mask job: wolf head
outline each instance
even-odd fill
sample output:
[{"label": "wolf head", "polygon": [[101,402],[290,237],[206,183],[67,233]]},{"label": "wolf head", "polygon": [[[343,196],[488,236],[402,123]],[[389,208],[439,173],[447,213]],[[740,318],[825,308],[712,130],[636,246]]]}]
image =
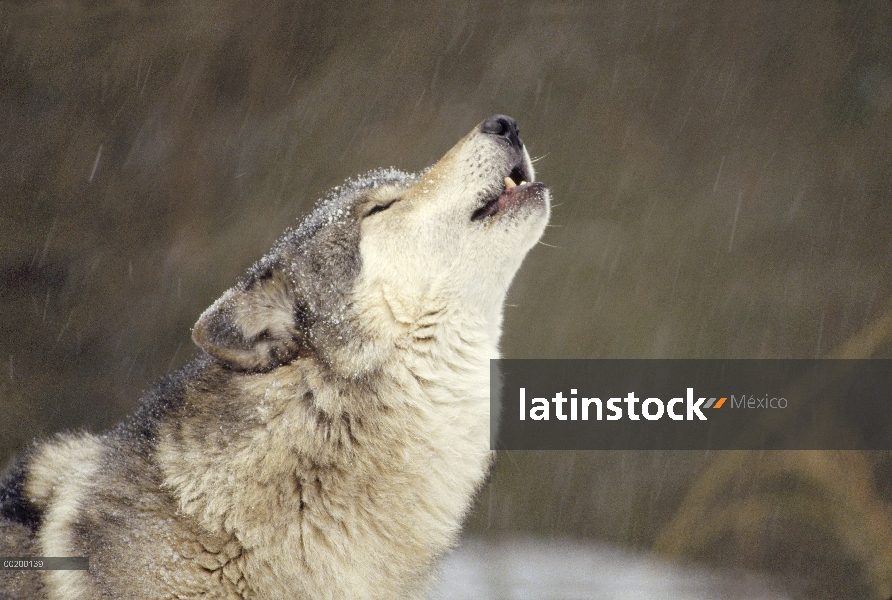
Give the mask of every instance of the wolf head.
[{"label": "wolf head", "polygon": [[287,232],[270,252],[250,269],[247,275],[202,314],[193,330],[193,340],[211,356],[235,371],[265,371],[308,354],[316,357],[340,374],[355,377],[381,366],[397,347],[431,353],[440,345],[478,342],[495,348],[500,330],[504,298],[511,281],[527,252],[539,240],[549,216],[549,193],[543,185],[534,181],[533,168],[514,119],[496,114],[476,127],[431,168],[414,176],[393,170],[377,170],[334,189],[299,227]]}]

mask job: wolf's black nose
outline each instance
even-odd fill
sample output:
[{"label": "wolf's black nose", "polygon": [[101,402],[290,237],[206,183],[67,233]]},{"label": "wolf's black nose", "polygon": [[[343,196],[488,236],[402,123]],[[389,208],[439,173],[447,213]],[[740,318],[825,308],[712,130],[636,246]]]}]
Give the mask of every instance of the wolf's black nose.
[{"label": "wolf's black nose", "polygon": [[510,117],[500,114],[496,114],[486,119],[481,126],[481,132],[489,134],[499,136],[504,138],[513,146],[518,149],[521,149],[523,145],[519,138],[519,129],[515,120]]}]

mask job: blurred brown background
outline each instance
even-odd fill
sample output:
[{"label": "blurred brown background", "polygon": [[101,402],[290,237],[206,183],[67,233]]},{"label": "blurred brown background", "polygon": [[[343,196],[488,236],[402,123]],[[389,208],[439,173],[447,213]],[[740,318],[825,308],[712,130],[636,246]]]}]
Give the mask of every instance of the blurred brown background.
[{"label": "blurred brown background", "polygon": [[[475,124],[496,111],[514,116],[556,203],[551,229],[528,259],[509,296],[503,350],[508,357],[745,357],[889,356],[892,285],[892,4],[888,1],[759,1],[459,2],[158,1],[0,3],[0,467],[34,437],[73,427],[101,430],[127,414],[153,380],[196,355],[188,334],[197,316],[333,184],[380,165],[416,170],[429,165]],[[513,453],[504,454],[471,519],[470,532],[490,536],[520,532],[598,540],[732,568],[766,569],[806,596],[833,598],[881,598],[892,592],[892,460],[882,453]]]}]

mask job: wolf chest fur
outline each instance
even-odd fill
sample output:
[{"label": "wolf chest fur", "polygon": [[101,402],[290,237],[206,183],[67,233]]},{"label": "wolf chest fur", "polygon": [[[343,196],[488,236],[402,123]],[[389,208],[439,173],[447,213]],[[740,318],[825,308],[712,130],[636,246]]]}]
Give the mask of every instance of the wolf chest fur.
[{"label": "wolf chest fur", "polygon": [[162,379],[144,398],[136,414],[105,435],[65,434],[34,444],[7,475],[0,494],[0,556],[87,556],[88,571],[0,571],[0,598],[92,599],[229,598],[277,599],[422,598],[434,580],[436,559],[454,543],[464,514],[489,468],[489,359],[497,357],[505,294],[525,255],[541,236],[550,213],[547,189],[534,181],[532,166],[513,119],[497,114],[476,127],[431,168],[416,175],[380,169],[334,189],[302,224],[285,234],[274,248],[199,318],[192,337],[203,352],[194,362]]}]

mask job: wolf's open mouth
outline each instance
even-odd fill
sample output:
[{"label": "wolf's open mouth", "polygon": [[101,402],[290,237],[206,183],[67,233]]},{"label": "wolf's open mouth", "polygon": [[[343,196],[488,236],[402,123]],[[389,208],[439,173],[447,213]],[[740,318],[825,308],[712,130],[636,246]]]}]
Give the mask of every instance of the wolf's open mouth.
[{"label": "wolf's open mouth", "polygon": [[475,211],[470,219],[474,220],[479,220],[491,216],[521,200],[525,192],[532,187],[540,187],[541,184],[533,182],[527,182],[527,175],[522,165],[513,168],[509,175],[504,178],[504,188],[502,192],[489,200],[480,208]]}]

